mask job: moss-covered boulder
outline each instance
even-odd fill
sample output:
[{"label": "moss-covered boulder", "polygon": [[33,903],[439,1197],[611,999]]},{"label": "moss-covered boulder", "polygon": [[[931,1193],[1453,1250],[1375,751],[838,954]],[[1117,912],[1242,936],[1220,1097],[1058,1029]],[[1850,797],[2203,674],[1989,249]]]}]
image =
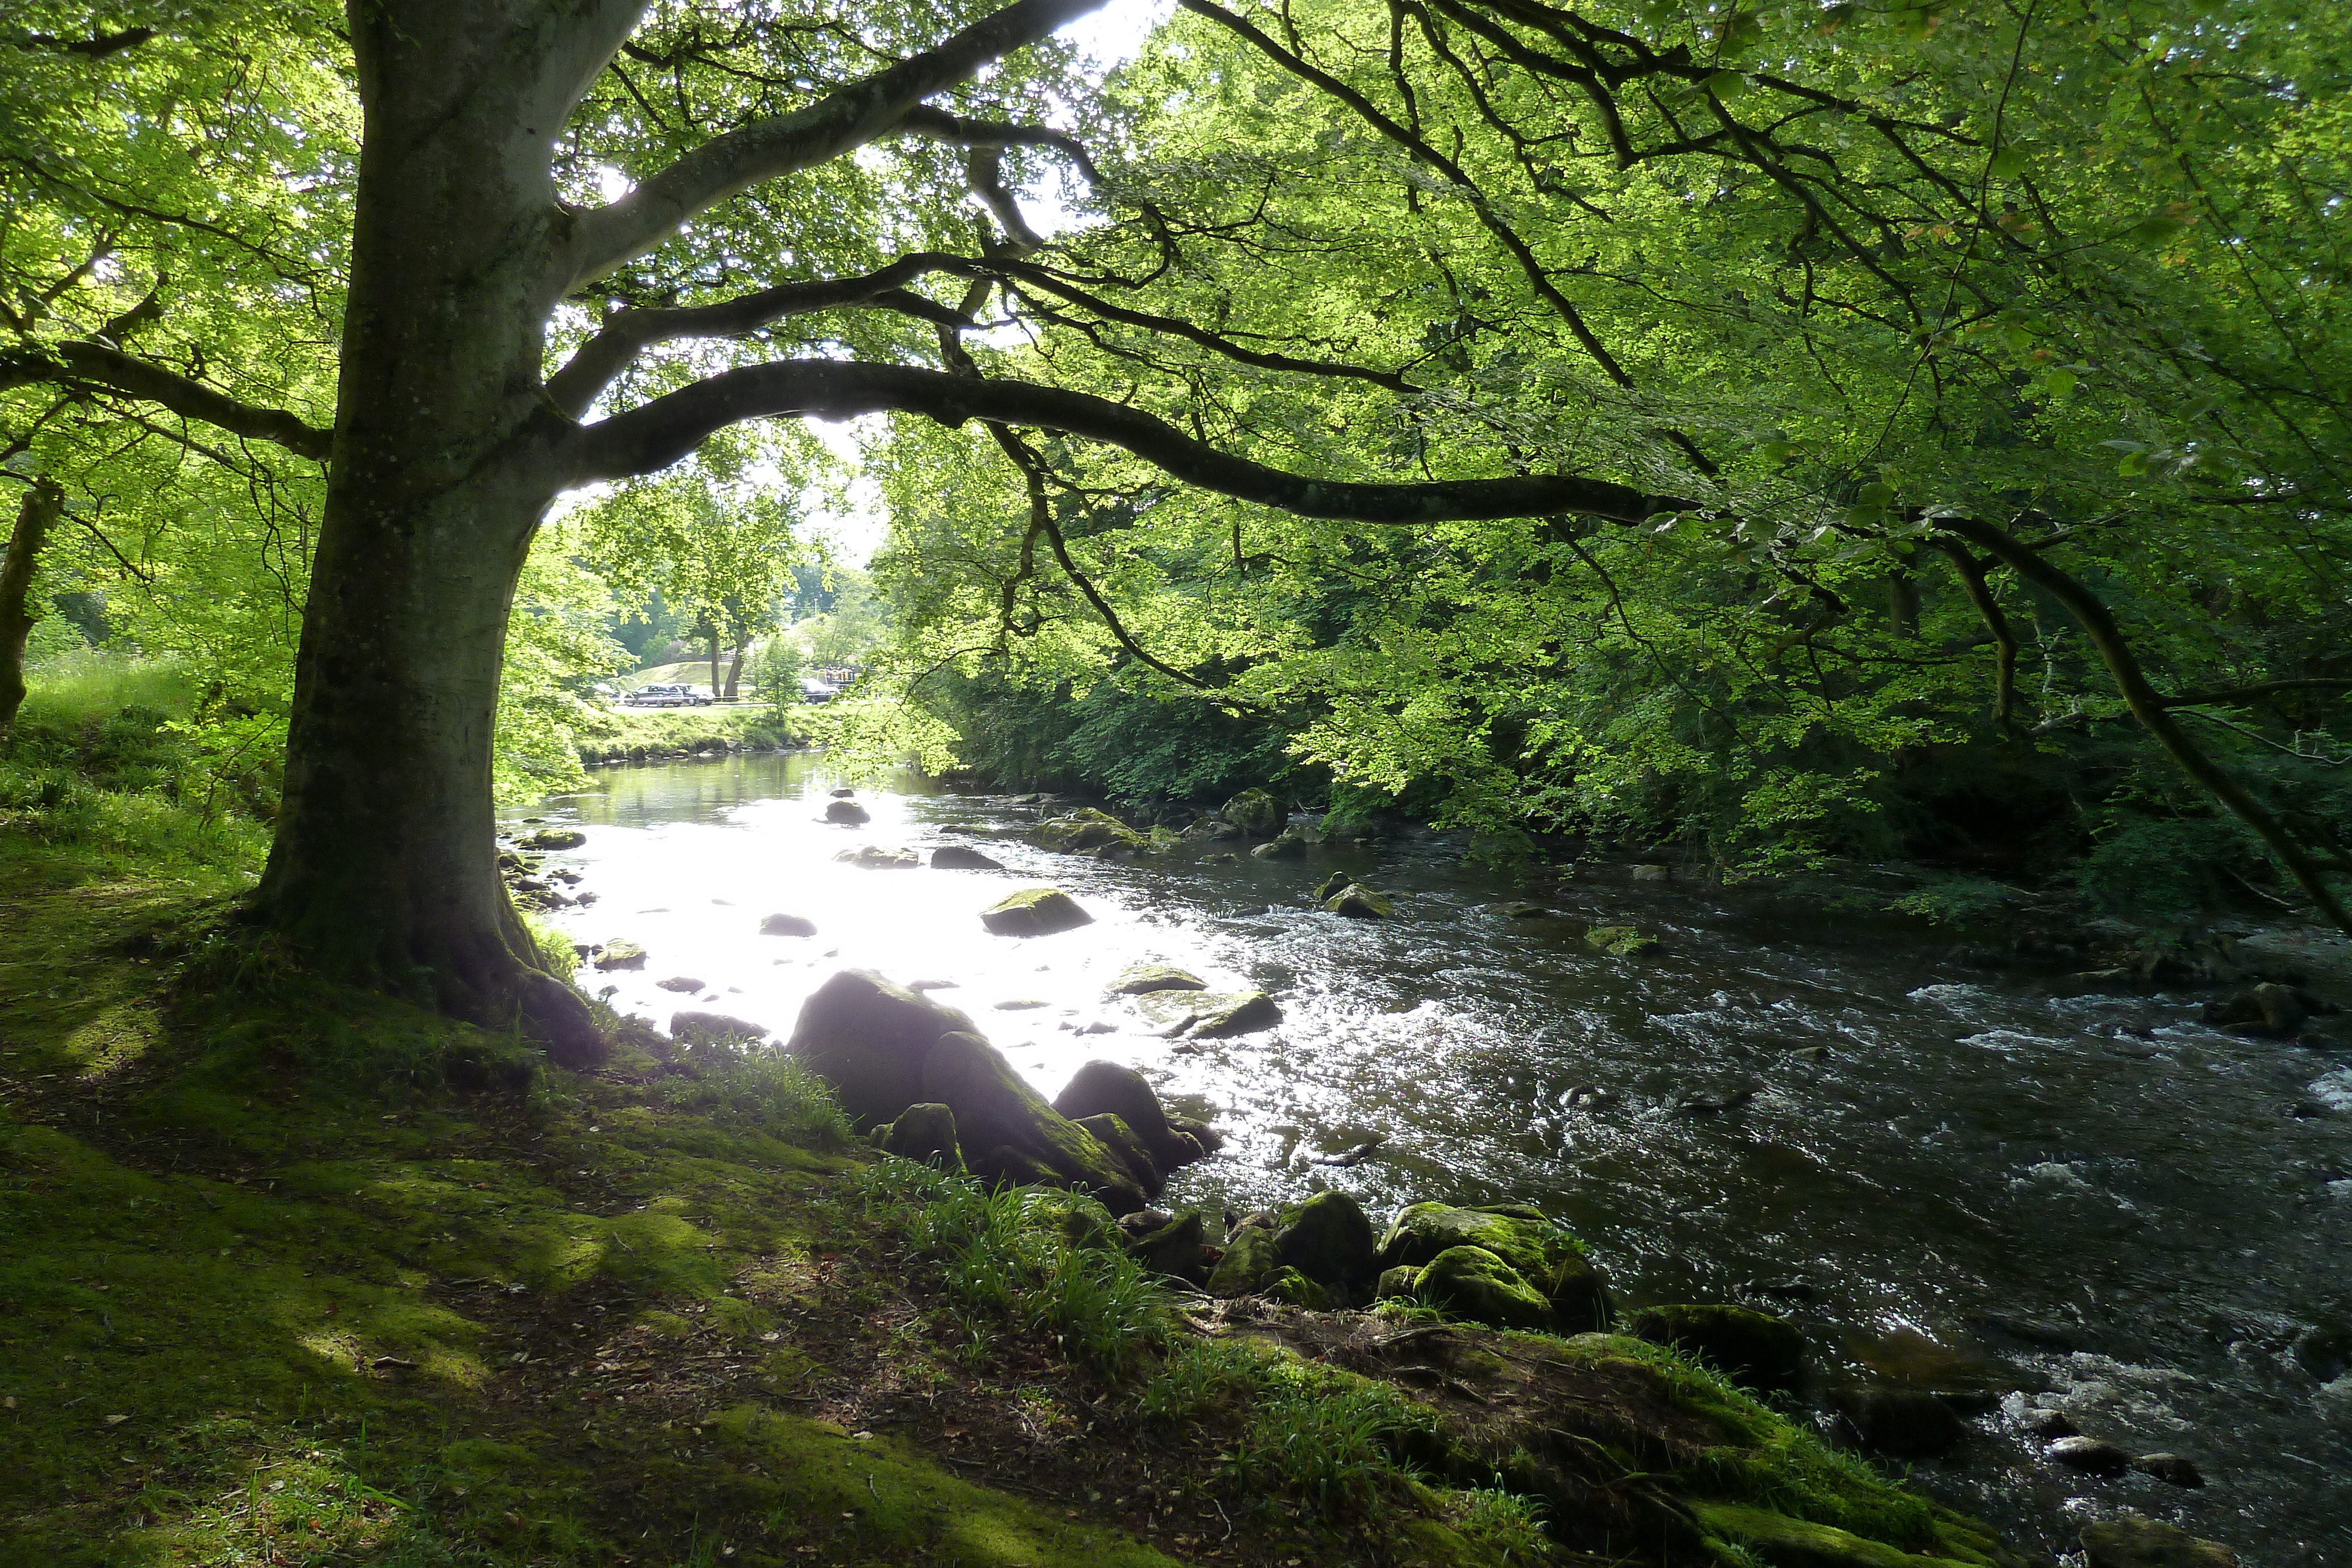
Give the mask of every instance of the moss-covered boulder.
[{"label": "moss-covered boulder", "polygon": [[1098,1060],[1082,1066],[1053,1103],[1055,1110],[1076,1123],[1104,1113],[1116,1116],[1143,1145],[1158,1171],[1167,1173],[1201,1158],[1203,1152],[1198,1141],[1173,1129],[1150,1084],[1133,1068]]},{"label": "moss-covered boulder", "polygon": [[1224,1038],[1259,1031],[1280,1024],[1284,1016],[1280,1006],[1262,991],[1229,993],[1178,991],[1154,991],[1135,998],[1137,1008],[1165,1037]]},{"label": "moss-covered boulder", "polygon": [[1334,1294],[1320,1282],[1309,1277],[1295,1267],[1286,1266],[1278,1269],[1273,1277],[1263,1285],[1258,1293],[1289,1305],[1318,1311],[1328,1310],[1343,1303],[1334,1299]]},{"label": "moss-covered boulder", "polygon": [[522,838],[518,841],[526,848],[538,851],[562,851],[578,848],[585,844],[586,837],[583,831],[568,829],[544,828]]},{"label": "moss-covered boulder", "polygon": [[1150,840],[1111,814],[1094,808],[1084,808],[1038,824],[1034,831],[1037,841],[1044,848],[1061,852],[1091,852],[1116,846],[1139,851],[1150,848]]},{"label": "moss-covered boulder", "polygon": [[1571,1234],[1530,1206],[1507,1204],[1463,1207],[1426,1202],[1410,1206],[1399,1213],[1380,1242],[1376,1261],[1382,1270],[1402,1264],[1424,1265],[1450,1248],[1467,1245],[1482,1248],[1504,1260],[1552,1304],[1558,1332],[1574,1333],[1606,1328],[1612,1313],[1605,1284]]},{"label": "moss-covered boulder", "polygon": [[886,1153],[953,1170],[964,1168],[952,1108],[943,1103],[926,1103],[908,1106],[884,1132],[880,1145]]},{"label": "moss-covered boulder", "polygon": [[1342,891],[1351,883],[1353,879],[1347,873],[1334,872],[1318,885],[1312,896],[1318,904]]},{"label": "moss-covered boulder", "polygon": [[1129,1234],[1125,1246],[1144,1268],[1199,1286],[1207,1279],[1204,1223],[1201,1210],[1192,1207],[1169,1218],[1163,1224]]},{"label": "moss-covered boulder", "polygon": [[1633,926],[1619,925],[1594,925],[1588,928],[1584,937],[1588,946],[1597,951],[1614,956],[1636,956],[1654,951],[1660,946],[1656,939],[1642,935]]},{"label": "moss-covered boulder", "polygon": [[871,820],[869,812],[861,805],[851,800],[838,799],[828,801],[824,810],[824,820],[830,823],[844,825],[863,825]]},{"label": "moss-covered boulder", "polygon": [[1322,901],[1321,906],[1325,911],[1350,918],[1384,920],[1393,917],[1393,901],[1386,894],[1357,883],[1350,883]]},{"label": "moss-covered boulder", "polygon": [[1069,1118],[1073,1125],[1083,1128],[1116,1158],[1147,1197],[1157,1195],[1165,1186],[1165,1174],[1148,1145],[1119,1115],[1106,1112],[1084,1117]]},{"label": "moss-covered boulder", "polygon": [[1263,861],[1284,861],[1304,859],[1310,846],[1307,839],[1295,829],[1286,829],[1275,839],[1254,846],[1249,852],[1252,858]]},{"label": "moss-covered boulder", "polygon": [[1374,1291],[1374,1301],[1408,1300],[1413,1298],[1419,1269],[1409,1265],[1401,1265],[1384,1270],[1379,1274]]},{"label": "moss-covered boulder", "polygon": [[1141,1208],[1150,1193],[1126,1163],[1087,1132],[1059,1114],[1025,1082],[999,1051],[977,1034],[960,1031],[940,1035],[925,1060],[920,1099],[952,1105],[966,1148],[1014,1147],[1042,1163],[1062,1182],[1094,1194],[1115,1214]]},{"label": "moss-covered boulder", "polygon": [[706,1011],[684,1010],[673,1013],[668,1022],[669,1033],[680,1044],[726,1040],[750,1041],[766,1039],[772,1031],[764,1026],[729,1015]]},{"label": "moss-covered boulder", "polygon": [[[872,971],[850,968],[830,977],[805,1002],[786,1050],[831,1085],[847,1114],[862,1127],[891,1120],[910,1104],[940,1100],[922,1092],[925,1065],[935,1043],[946,1033],[974,1030],[969,1016],[895,984]],[[966,1147],[975,1145],[967,1129]]]},{"label": "moss-covered boulder", "polygon": [[1165,1118],[1173,1134],[1192,1139],[1204,1155],[1215,1154],[1224,1146],[1225,1137],[1210,1124],[1198,1119],[1170,1112]]},{"label": "moss-covered boulder", "polygon": [[1257,1293],[1282,1269],[1272,1231],[1256,1225],[1242,1227],[1227,1242],[1223,1256],[1209,1277],[1207,1293],[1222,1299]]},{"label": "moss-covered boulder", "polygon": [[1414,1276],[1413,1293],[1419,1300],[1451,1317],[1500,1328],[1548,1331],[1554,1326],[1555,1315],[1550,1301],[1509,1264],[1485,1248],[1465,1245],[1444,1249]]},{"label": "moss-covered boulder", "polygon": [[1802,1384],[1806,1346],[1801,1330],[1782,1317],[1732,1304],[1688,1304],[1650,1307],[1634,1314],[1625,1326],[1625,1333],[1647,1341],[1668,1345],[1703,1360],[1740,1386],[1771,1392],[1792,1392]]},{"label": "moss-covered boulder", "polygon": [[1279,801],[1264,789],[1250,789],[1240,792],[1226,801],[1217,814],[1246,836],[1255,838],[1270,837],[1279,832],[1287,820],[1287,814]]},{"label": "moss-covered boulder", "polygon": [[596,968],[603,971],[629,970],[643,970],[648,955],[642,946],[633,942],[617,939],[607,943],[595,954],[593,962]]},{"label": "moss-covered boulder", "polygon": [[1326,1287],[1342,1303],[1366,1297],[1377,1278],[1375,1234],[1371,1224],[1353,1194],[1330,1189],[1283,1211],[1275,1239],[1278,1261]]},{"label": "moss-covered boulder", "polygon": [[1124,969],[1107,989],[1107,994],[1113,996],[1134,996],[1166,990],[1204,991],[1208,988],[1206,982],[1187,971],[1171,966],[1136,963]]},{"label": "moss-covered boulder", "polygon": [[935,869],[962,869],[989,871],[1003,869],[1003,863],[977,850],[964,845],[945,845],[933,850],[930,864]]},{"label": "moss-covered boulder", "polygon": [[2223,1543],[2200,1538],[2168,1524],[2128,1513],[2086,1526],[2079,1536],[2090,1568],[2237,1568],[2238,1555]]},{"label": "moss-covered boulder", "polygon": [[1065,892],[1050,887],[1033,887],[1017,891],[981,912],[981,920],[988,931],[998,935],[1028,937],[1055,934],[1091,924],[1093,917]]}]

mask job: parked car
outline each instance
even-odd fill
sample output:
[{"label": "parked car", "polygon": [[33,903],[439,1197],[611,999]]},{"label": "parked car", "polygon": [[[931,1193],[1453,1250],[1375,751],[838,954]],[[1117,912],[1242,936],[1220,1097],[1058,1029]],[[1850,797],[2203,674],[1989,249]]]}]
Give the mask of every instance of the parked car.
[{"label": "parked car", "polygon": [[808,678],[802,681],[803,702],[814,704],[831,702],[837,695],[835,688],[823,679]]},{"label": "parked car", "polygon": [[667,707],[710,706],[711,698],[704,690],[688,685],[665,683],[644,685],[628,694],[624,701],[630,706]]}]

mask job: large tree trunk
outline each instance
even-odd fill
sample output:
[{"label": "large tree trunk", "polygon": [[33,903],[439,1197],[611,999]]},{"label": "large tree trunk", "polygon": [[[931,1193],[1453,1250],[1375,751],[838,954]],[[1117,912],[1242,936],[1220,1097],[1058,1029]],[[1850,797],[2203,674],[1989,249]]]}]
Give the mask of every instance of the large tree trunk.
[{"label": "large tree trunk", "polygon": [[530,538],[559,484],[551,449],[565,423],[541,399],[541,326],[551,308],[552,231],[566,222],[547,174],[547,143],[563,110],[561,98],[533,85],[527,57],[541,44],[495,6],[353,5],[352,18],[366,119],[330,484],[298,659],[283,809],[256,912],[330,972],[404,993],[493,1028],[525,1024],[567,1062],[592,1059],[602,1046],[583,1000],[545,972],[498,874],[491,796],[491,737],[509,606]]},{"label": "large tree trunk", "polygon": [[62,511],[63,493],[52,480],[35,479],[23,499],[0,570],[0,745],[7,744],[26,690],[24,675],[24,659],[29,632],[37,617],[28,612],[30,586],[43,545]]},{"label": "large tree trunk", "polygon": [[748,650],[748,645],[740,643],[735,649],[728,668],[722,699],[730,704],[738,700],[739,688]]}]

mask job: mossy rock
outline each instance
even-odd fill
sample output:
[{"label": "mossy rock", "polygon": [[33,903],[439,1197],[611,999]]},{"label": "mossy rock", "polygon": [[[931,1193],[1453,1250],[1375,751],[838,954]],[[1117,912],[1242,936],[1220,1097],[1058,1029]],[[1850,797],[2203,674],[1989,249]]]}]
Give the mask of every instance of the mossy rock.
[{"label": "mossy rock", "polygon": [[1200,1286],[1207,1277],[1204,1249],[1205,1230],[1202,1210],[1191,1207],[1175,1215],[1165,1224],[1129,1237],[1125,1244],[1129,1252],[1149,1270]]},{"label": "mossy rock", "polygon": [[1618,925],[1594,925],[1586,931],[1585,940],[1590,947],[1612,956],[1636,956],[1654,951],[1659,947],[1657,939],[1641,935],[1633,926]]},{"label": "mossy rock", "polygon": [[[806,1001],[786,1050],[832,1085],[845,1112],[861,1127],[890,1120],[910,1104],[941,1099],[922,1092],[924,1066],[935,1043],[945,1034],[975,1029],[970,1016],[899,986],[869,970],[848,969],[830,977]],[[966,1136],[966,1147],[988,1147]]]},{"label": "mossy rock", "polygon": [[1226,1245],[1223,1256],[1211,1274],[1206,1287],[1212,1297],[1229,1298],[1256,1293],[1282,1269],[1272,1231],[1258,1226],[1247,1226],[1237,1231]]},{"label": "mossy rock", "polygon": [[1738,1385],[1764,1391],[1792,1392],[1803,1382],[1805,1339],[1798,1326],[1779,1316],[1732,1304],[1690,1304],[1651,1307],[1635,1313],[1623,1329],[1627,1333],[1700,1357]]},{"label": "mossy rock", "polygon": [[1252,858],[1264,861],[1275,861],[1304,859],[1310,846],[1307,840],[1295,829],[1286,829],[1272,841],[1256,845],[1248,852]]},{"label": "mossy rock", "polygon": [[1415,1274],[1413,1291],[1418,1299],[1450,1316],[1500,1328],[1549,1331],[1556,1320],[1551,1302],[1516,1270],[1491,1251],[1476,1246],[1456,1246],[1442,1251]]},{"label": "mossy rock", "polygon": [[1105,1061],[1093,1061],[1083,1065],[1052,1103],[1056,1111],[1076,1123],[1106,1112],[1118,1118],[1148,1151],[1152,1163],[1163,1174],[1201,1158],[1203,1151],[1199,1142],[1174,1130],[1150,1083],[1134,1069]]},{"label": "mossy rock", "polygon": [[2126,1514],[2085,1526],[2079,1536],[2090,1568],[2237,1568],[2238,1554],[2221,1542],[2201,1539],[2174,1526],[2136,1515]]},{"label": "mossy rock", "polygon": [[1275,1238],[1278,1261],[1319,1283],[1343,1301],[1360,1298],[1377,1279],[1374,1231],[1360,1203],[1350,1193],[1330,1189],[1284,1211]]},{"label": "mossy rock", "polygon": [[1382,1270],[1379,1275],[1373,1294],[1375,1301],[1397,1299],[1412,1300],[1419,1270],[1412,1265],[1399,1265]]},{"label": "mossy rock", "polygon": [[679,1043],[694,1043],[730,1039],[747,1041],[764,1040],[772,1032],[765,1027],[739,1018],[716,1012],[685,1010],[673,1013],[668,1022],[669,1034]]},{"label": "mossy rock", "polygon": [[1692,1504],[1694,1520],[1707,1535],[1737,1545],[1774,1568],[1964,1568],[1953,1559],[1915,1554],[1831,1525],[1799,1520],[1767,1509],[1729,1502],[1696,1500]]},{"label": "mossy rock", "polygon": [[1388,895],[1352,882],[1324,900],[1321,906],[1325,911],[1350,918],[1384,920],[1393,917],[1393,904]]},{"label": "mossy rock", "polygon": [[1155,991],[1134,998],[1138,1009],[1165,1037],[1224,1038],[1259,1031],[1280,1024],[1284,1016],[1280,1006],[1262,991],[1234,993]]},{"label": "mossy rock", "polygon": [[1098,852],[1107,847],[1118,846],[1139,852],[1150,847],[1150,840],[1111,814],[1094,808],[1084,808],[1038,824],[1034,832],[1044,848],[1061,852]]},{"label": "mossy rock", "polygon": [[578,848],[585,844],[587,835],[575,830],[547,828],[534,832],[519,841],[522,846],[534,851],[562,851]]},{"label": "mossy rock", "polygon": [[1262,789],[1249,789],[1237,793],[1220,809],[1218,815],[1249,837],[1269,837],[1280,832],[1287,820],[1287,813],[1273,795]]},{"label": "mossy rock", "polygon": [[952,1105],[965,1146],[992,1149],[1001,1145],[1017,1148],[1043,1164],[1059,1180],[1096,1195],[1115,1215],[1144,1207],[1146,1192],[1123,1161],[1090,1134],[1058,1113],[1019,1076],[1001,1052],[974,1032],[943,1034],[933,1045],[924,1063],[922,1100]]},{"label": "mossy rock", "polygon": [[1340,892],[1352,883],[1352,878],[1346,873],[1334,872],[1318,885],[1312,896],[1319,904]]},{"label": "mossy rock", "polygon": [[625,940],[607,942],[593,959],[595,968],[604,971],[626,970],[643,970],[647,957],[646,951],[639,945]]},{"label": "mossy rock", "polygon": [[1147,1198],[1156,1196],[1165,1186],[1165,1175],[1144,1140],[1118,1114],[1104,1112],[1083,1117],[1068,1118],[1073,1125],[1083,1129],[1113,1155],[1133,1179]]},{"label": "mossy rock", "polygon": [[1207,983],[1187,971],[1166,965],[1135,964],[1123,970],[1107,989],[1107,994],[1113,996],[1133,996],[1168,990],[1205,991]]},{"label": "mossy rock", "polygon": [[1203,1155],[1213,1155],[1223,1147],[1226,1140],[1223,1135],[1210,1124],[1198,1119],[1170,1112],[1165,1117],[1172,1134],[1192,1138]]},{"label": "mossy rock", "polygon": [[1605,1284],[1571,1234],[1529,1206],[1511,1204],[1462,1207],[1424,1202],[1401,1210],[1380,1243],[1376,1261],[1381,1268],[1426,1264],[1448,1248],[1465,1245],[1481,1248],[1504,1260],[1551,1302],[1558,1332],[1574,1333],[1606,1328],[1612,1313]]},{"label": "mossy rock", "polygon": [[1093,918],[1065,892],[1050,887],[1034,887],[1017,891],[980,913],[982,925],[993,934],[1027,937],[1055,934],[1091,924]]},{"label": "mossy rock", "polygon": [[883,1132],[879,1146],[887,1153],[954,1171],[964,1168],[952,1109],[944,1103],[925,1103],[909,1106]]},{"label": "mossy rock", "polygon": [[1295,1267],[1283,1267],[1261,1288],[1260,1294],[1293,1306],[1314,1310],[1329,1310],[1339,1304],[1322,1283],[1309,1277]]}]

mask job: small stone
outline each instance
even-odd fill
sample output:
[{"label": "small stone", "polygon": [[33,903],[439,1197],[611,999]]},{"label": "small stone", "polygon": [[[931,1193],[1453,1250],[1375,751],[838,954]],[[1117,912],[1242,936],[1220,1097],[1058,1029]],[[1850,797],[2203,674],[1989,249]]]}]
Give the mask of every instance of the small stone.
[{"label": "small stone", "polygon": [[2045,1451],[2045,1458],[2054,1463],[2089,1474],[2105,1477],[2122,1475],[2133,1467],[2133,1456],[2116,1445],[2096,1438],[2078,1435],[2054,1440]]},{"label": "small stone", "polygon": [[673,992],[691,994],[700,992],[705,987],[705,982],[698,978],[681,977],[671,977],[656,982],[657,988]]},{"label": "small stone", "polygon": [[770,915],[762,919],[759,931],[763,935],[807,937],[816,934],[817,928],[814,922],[803,916],[780,913]]},{"label": "small stone", "polygon": [[2167,1451],[2137,1457],[2132,1463],[2133,1469],[2171,1485],[2190,1489],[2201,1489],[2205,1484],[2201,1472],[2194,1463],[2184,1456]]},{"label": "small stone", "polygon": [[1286,830],[1276,839],[1255,846],[1249,852],[1252,858],[1267,861],[1300,859],[1305,857],[1309,847],[1307,840],[1295,830]]},{"label": "small stone", "polygon": [[1630,868],[1633,880],[1639,882],[1665,882],[1671,879],[1670,868],[1664,863],[1635,864]]},{"label": "small stone", "polygon": [[606,944],[594,958],[594,967],[600,970],[643,970],[647,957],[646,950],[636,944],[625,940],[614,940]]}]

